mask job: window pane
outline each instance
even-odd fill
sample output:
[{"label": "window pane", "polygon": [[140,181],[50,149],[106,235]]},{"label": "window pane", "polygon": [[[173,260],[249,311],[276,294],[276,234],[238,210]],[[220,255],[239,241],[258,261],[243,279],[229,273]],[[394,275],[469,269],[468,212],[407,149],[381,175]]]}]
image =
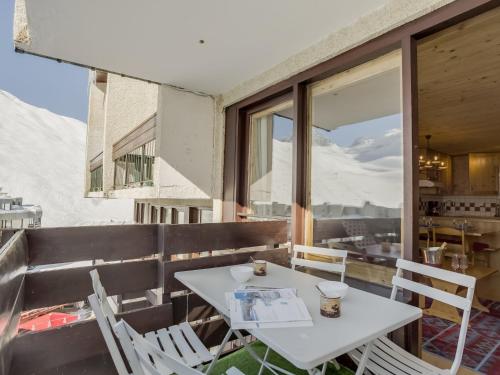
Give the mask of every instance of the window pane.
[{"label": "window pane", "polygon": [[311,87],[312,112],[311,123],[311,209],[313,220],[313,242],[317,245],[349,249],[347,276],[387,285],[392,281],[393,267],[397,258],[401,256],[401,213],[403,198],[402,139],[400,76],[400,52],[396,51],[327,79]]},{"label": "window pane", "polygon": [[254,217],[261,218],[287,218],[291,216],[292,183],[292,137],[293,133],[292,102],[290,101],[251,116],[250,131],[249,194],[249,206]]}]

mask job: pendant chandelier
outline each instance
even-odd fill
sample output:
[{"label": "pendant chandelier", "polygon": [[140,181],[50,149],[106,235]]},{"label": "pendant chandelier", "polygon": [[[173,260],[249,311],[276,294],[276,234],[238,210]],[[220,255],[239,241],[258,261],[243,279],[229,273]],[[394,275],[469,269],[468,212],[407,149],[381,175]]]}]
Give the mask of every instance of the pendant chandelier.
[{"label": "pendant chandelier", "polygon": [[419,170],[424,171],[428,171],[433,170],[437,171],[447,169],[448,165],[446,161],[441,160],[439,154],[435,152],[431,152],[431,150],[429,146],[430,144],[431,135],[425,135],[426,143],[426,148],[425,155],[420,154],[419,159]]}]

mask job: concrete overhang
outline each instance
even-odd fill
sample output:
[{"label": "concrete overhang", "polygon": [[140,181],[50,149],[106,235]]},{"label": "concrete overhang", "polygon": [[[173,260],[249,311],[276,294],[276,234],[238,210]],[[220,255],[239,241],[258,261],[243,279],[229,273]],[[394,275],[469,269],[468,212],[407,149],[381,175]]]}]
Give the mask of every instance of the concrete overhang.
[{"label": "concrete overhang", "polygon": [[21,51],[155,82],[173,85],[210,94],[222,94],[320,41],[329,35],[352,24],[358,19],[385,5],[390,0],[317,0],[313,1],[303,0],[142,0],[17,0],[14,27],[14,39],[16,48]]}]

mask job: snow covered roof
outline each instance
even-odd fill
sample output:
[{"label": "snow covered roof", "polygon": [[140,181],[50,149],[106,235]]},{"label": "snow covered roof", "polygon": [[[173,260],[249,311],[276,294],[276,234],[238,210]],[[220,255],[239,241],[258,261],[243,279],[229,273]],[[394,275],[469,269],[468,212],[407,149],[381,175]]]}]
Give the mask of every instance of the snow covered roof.
[{"label": "snow covered roof", "polygon": [[36,54],[160,83],[165,83],[211,94],[221,94],[262,73],[288,58],[317,43],[329,35],[356,22],[360,18],[387,4],[390,0],[317,0],[313,2],[301,0],[213,0],[209,1],[189,0],[145,0],[139,2],[135,0],[16,0],[14,38],[17,49]]}]

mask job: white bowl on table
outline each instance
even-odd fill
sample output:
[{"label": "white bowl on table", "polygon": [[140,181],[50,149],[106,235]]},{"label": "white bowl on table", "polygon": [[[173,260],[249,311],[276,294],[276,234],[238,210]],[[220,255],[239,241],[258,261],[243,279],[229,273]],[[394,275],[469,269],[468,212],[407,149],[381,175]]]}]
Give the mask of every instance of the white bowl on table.
[{"label": "white bowl on table", "polygon": [[332,298],[338,297],[343,298],[346,296],[348,291],[349,287],[346,283],[334,281],[323,281],[319,283],[318,282],[318,287],[327,297]]},{"label": "white bowl on table", "polygon": [[253,268],[249,266],[235,266],[230,268],[230,272],[233,278],[237,281],[243,283],[251,279],[253,275]]}]

